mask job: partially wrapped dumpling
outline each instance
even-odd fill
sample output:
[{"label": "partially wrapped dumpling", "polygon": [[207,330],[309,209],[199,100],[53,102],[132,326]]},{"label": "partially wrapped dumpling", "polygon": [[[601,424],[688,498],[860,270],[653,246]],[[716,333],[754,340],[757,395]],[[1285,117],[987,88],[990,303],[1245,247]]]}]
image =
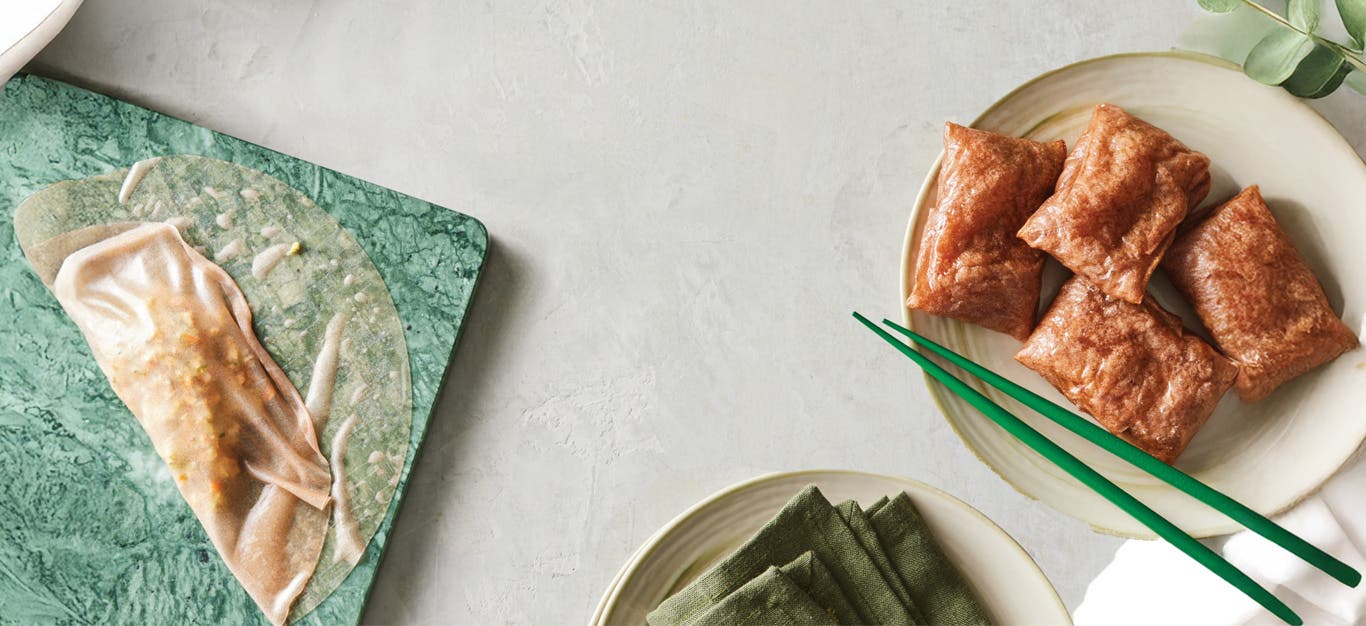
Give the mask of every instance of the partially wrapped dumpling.
[{"label": "partially wrapped dumpling", "polygon": [[[271,621],[296,620],[323,604],[363,560],[377,556],[370,540],[387,518],[410,450],[413,398],[405,329],[382,275],[350,232],[309,197],[281,179],[232,163],[187,154],[149,157],[123,169],[45,186],[14,210],[13,235],[37,275],[77,323],[119,397],[134,414],[191,508],[158,505],[161,524],[194,512],[228,569],[213,564],[191,570],[161,568],[112,589],[122,604],[143,602],[138,591],[175,585],[194,591],[197,602],[157,606],[168,621],[194,622],[206,602],[227,607],[218,621],[254,621],[246,596],[231,588],[234,575]],[[137,466],[150,447],[126,447],[105,466],[92,465],[93,476]],[[169,537],[151,537],[129,549],[156,552]],[[48,564],[29,574],[46,578],[68,570]],[[114,409],[90,421],[134,419]],[[129,476],[149,494],[164,486]]]},{"label": "partially wrapped dumpling", "polygon": [[1096,106],[1092,118],[1069,155],[1055,193],[1028,219],[1017,235],[1031,246],[1045,252],[1113,297],[1137,304],[1143,300],[1147,283],[1189,211],[1205,198],[1210,188],[1209,158],[1192,150],[1162,130],[1108,103]]},{"label": "partially wrapped dumpling", "polygon": [[1283,383],[1328,362],[1358,345],[1358,338],[1331,309],[1322,286],[1273,217],[1257,186],[1248,187],[1177,239],[1162,264],[1174,284],[1187,297],[1221,349],[1240,365],[1237,386],[1239,395],[1248,402],[1262,399]]},{"label": "partially wrapped dumpling", "polygon": [[937,203],[931,209],[921,238],[913,288],[906,306],[932,314],[949,317],[1024,339],[1034,327],[1045,255],[1020,241],[1015,232],[1052,192],[1066,156],[1064,141],[1041,143],[947,123],[944,135],[944,157],[939,175]]},{"label": "partially wrapped dumpling", "polygon": [[332,475],[316,439],[314,422],[296,388],[254,335],[249,305],[231,276],[187,245],[175,227],[167,224],[93,226],[48,243],[34,258],[61,261],[52,288],[63,308],[80,329],[115,392],[140,422],[184,497],[228,567],[273,624],[282,624],[317,566],[328,524]]},{"label": "partially wrapped dumpling", "polygon": [[1062,288],[1037,328],[1016,356],[1018,361],[1038,373],[1105,428],[1166,463],[1173,463],[1213,412],[1221,397],[1234,383],[1238,367],[1198,337],[1183,330],[1180,319],[1149,298],[1137,305],[1110,297],[1081,277],[1072,277]]}]

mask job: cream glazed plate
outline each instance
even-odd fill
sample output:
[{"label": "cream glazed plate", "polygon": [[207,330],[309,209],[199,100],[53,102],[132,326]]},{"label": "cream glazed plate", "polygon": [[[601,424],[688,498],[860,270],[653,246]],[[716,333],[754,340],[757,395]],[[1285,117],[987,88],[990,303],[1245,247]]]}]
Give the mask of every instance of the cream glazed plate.
[{"label": "cream glazed plate", "polygon": [[[1213,187],[1204,205],[1219,204],[1247,185],[1259,184],[1275,216],[1323,284],[1332,308],[1360,335],[1366,313],[1366,209],[1366,165],[1334,128],[1311,108],[1284,91],[1258,84],[1224,61],[1188,53],[1151,53],[1104,57],[1074,64],[1036,78],[1001,99],[973,123],[973,127],[1039,140],[1066,139],[1069,149],[1088,121],[1093,105],[1111,102],[1160,127],[1212,159]],[[1265,400],[1248,405],[1229,393],[1177,462],[1176,466],[1267,516],[1284,510],[1317,489],[1354,454],[1366,433],[1366,352],[1359,348],[1281,387]],[[1020,492],[1108,533],[1138,537],[1153,537],[1145,527],[1029,449],[938,384],[927,380],[931,393],[953,428],[979,457]],[[969,383],[1191,534],[1201,538],[1228,533],[1240,528],[1228,518],[1090,444],[969,376]],[[1076,412],[1075,408],[1043,379],[1013,360],[1020,345],[1013,337],[903,308],[907,323],[926,336]],[[936,196],[937,162],[929,173],[910,216],[902,260],[901,303],[909,297],[924,219]],[[1199,321],[1159,271],[1149,288],[1160,303],[1183,317],[1187,327],[1209,338]],[[1046,307],[1067,273],[1051,259],[1046,267],[1041,307]]]},{"label": "cream glazed plate", "polygon": [[782,506],[808,484],[815,484],[832,503],[852,499],[867,505],[881,497],[906,491],[929,525],[948,556],[961,570],[999,624],[1071,625],[1069,614],[1051,584],[1032,559],[1010,536],[975,509],[938,489],[907,478],[834,470],[816,470],[765,475],[728,487],[688,509],[647,540],[612,582],[589,625],[645,624],[646,615],[664,600],[728,555],[761,528]]}]

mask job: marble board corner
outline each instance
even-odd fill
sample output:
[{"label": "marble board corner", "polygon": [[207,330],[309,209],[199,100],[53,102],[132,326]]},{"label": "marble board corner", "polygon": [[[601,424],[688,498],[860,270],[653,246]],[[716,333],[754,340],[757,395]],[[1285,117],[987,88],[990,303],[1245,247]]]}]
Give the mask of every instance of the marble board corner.
[{"label": "marble board corner", "polygon": [[6,83],[0,95],[0,202],[8,211],[0,222],[0,623],[267,623],[221,562],[186,504],[151,500],[138,486],[165,471],[140,428],[109,388],[76,329],[30,269],[16,242],[11,214],[22,200],[50,183],[110,172],[150,156],[193,154],[229,161],[270,174],[307,194],[354,235],[385,279],[404,326],[412,377],[412,427],[408,454],[392,504],[358,565],[331,597],[295,624],[353,624],[359,621],[477,282],[488,247],[487,231],[474,218],[202,127],[58,81],[23,74]]}]

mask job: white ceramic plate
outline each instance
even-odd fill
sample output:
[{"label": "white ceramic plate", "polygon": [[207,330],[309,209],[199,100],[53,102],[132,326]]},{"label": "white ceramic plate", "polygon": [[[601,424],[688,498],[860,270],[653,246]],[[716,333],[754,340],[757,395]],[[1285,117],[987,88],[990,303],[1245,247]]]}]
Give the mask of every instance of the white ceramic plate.
[{"label": "white ceramic plate", "polygon": [[[1257,84],[1225,61],[1184,52],[1111,56],[1077,63],[1036,78],[1001,99],[972,124],[976,127],[1040,140],[1065,139],[1070,147],[1087,122],[1092,105],[1110,101],[1161,127],[1212,159],[1213,188],[1206,203],[1222,202],[1244,186],[1258,183],[1273,212],[1322,282],[1333,307],[1360,335],[1366,304],[1366,165],[1331,125],[1310,108],[1282,90]],[[1265,515],[1282,511],[1314,491],[1353,455],[1366,433],[1366,356],[1360,348],[1288,384],[1261,402],[1246,405],[1230,392],[1176,465]],[[978,456],[1019,491],[1108,533],[1152,537],[1146,528],[1024,446],[941,386],[930,382],[930,390],[951,425]],[[1239,528],[1231,520],[1087,443],[972,378],[973,385],[1187,531],[1199,537],[1228,533]],[[906,321],[920,332],[983,365],[1059,403],[1071,407],[1048,383],[1013,360],[1019,341],[978,327],[906,310]],[[901,302],[909,296],[924,215],[936,196],[937,163],[928,175],[910,217],[902,263]],[[1184,317],[1187,327],[1205,333],[1198,320],[1159,272],[1150,288],[1160,302]],[[1050,301],[1066,272],[1051,261],[1045,275],[1043,307]]]},{"label": "white ceramic plate", "polygon": [[607,591],[592,624],[644,624],[646,615],[665,599],[733,551],[762,527],[788,500],[808,484],[816,484],[833,503],[852,498],[865,504],[904,491],[910,496],[949,557],[958,565],[998,622],[1012,624],[1070,624],[1070,617],[1054,589],[1029,555],[1012,538],[974,508],[937,489],[910,479],[845,471],[817,470],[766,475],[726,488],[688,509],[644,544]]},{"label": "white ceramic plate", "polygon": [[70,19],[80,4],[82,0],[0,0],[0,86],[6,81],[55,37]]}]

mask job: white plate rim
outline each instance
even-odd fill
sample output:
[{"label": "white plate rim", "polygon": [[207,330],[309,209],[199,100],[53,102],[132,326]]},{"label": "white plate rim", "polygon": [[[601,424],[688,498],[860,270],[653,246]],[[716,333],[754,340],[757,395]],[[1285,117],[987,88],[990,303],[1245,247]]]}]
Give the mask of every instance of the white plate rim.
[{"label": "white plate rim", "polygon": [[1017,540],[984,514],[962,500],[936,487],[908,477],[843,469],[808,469],[806,470],[771,472],[732,484],[693,504],[662,527],[643,543],[606,591],[590,626],[610,623],[608,619],[614,609],[625,581],[630,578],[667,535],[712,504],[735,493],[765,482],[781,479],[837,475],[856,478],[870,478],[897,482],[918,493],[938,499],[982,522],[985,527],[1006,540],[1017,558],[1027,563],[1039,581],[1052,591],[1052,598],[1060,613],[1071,624],[1070,613],[1053,585],[1033,558]]},{"label": "white plate rim", "polygon": [[609,599],[620,584],[628,570],[640,557],[646,547],[656,540],[661,531],[656,531],[639,546],[619,569],[608,585],[606,590],[599,600],[589,621],[589,626],[595,626],[601,623]]},{"label": "white plate rim", "polygon": [[[969,125],[974,127],[1008,101],[1035,84],[1058,74],[1091,64],[1126,58],[1174,58],[1200,62],[1234,71],[1242,71],[1239,65],[1217,57],[1189,51],[1174,49],[1167,51],[1133,52],[1105,55],[1071,63],[1040,74],[1018,85],[982,111]],[[914,278],[911,270],[914,260],[911,256],[916,223],[930,202],[929,194],[935,183],[942,164],[943,150],[929,168],[911,208],[903,240],[900,271],[900,299],[897,304],[902,313],[902,322],[908,328],[915,329],[911,311],[906,305]],[[990,463],[961,430],[945,406],[946,394],[952,395],[927,374],[921,374],[931,398],[941,415],[968,450],[984,465],[1023,496],[1054,508]],[[1339,459],[1336,468],[1316,484],[1294,495],[1278,508],[1260,513],[1271,517],[1289,510],[1317,491],[1359,453],[1359,449]],[[1345,152],[1360,160],[1360,156],[1325,117],[1303,101],[1282,91],[1282,96],[1313,115],[1309,117],[1327,128]],[[1201,527],[1182,529],[1197,539],[1226,535],[1244,529],[1240,524],[1228,519]],[[1132,532],[1108,527],[1059,510],[1064,514],[1087,523],[1093,531],[1124,538],[1151,540],[1156,538],[1156,534]]]},{"label": "white plate rim", "polygon": [[0,50],[0,86],[2,86],[30,60],[34,57],[65,27],[84,0],[60,0],[57,6],[25,35],[4,50]]}]

